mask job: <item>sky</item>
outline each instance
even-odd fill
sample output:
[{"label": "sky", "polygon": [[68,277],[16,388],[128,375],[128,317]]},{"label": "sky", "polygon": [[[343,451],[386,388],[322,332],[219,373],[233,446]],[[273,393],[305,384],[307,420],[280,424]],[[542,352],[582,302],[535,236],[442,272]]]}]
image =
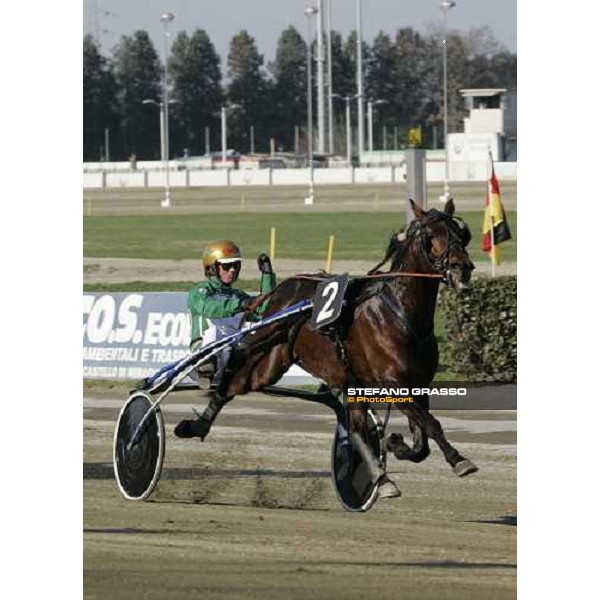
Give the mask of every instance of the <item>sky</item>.
[{"label": "sky", "polygon": [[[129,35],[139,29],[148,31],[160,56],[164,53],[163,29],[159,16],[164,11],[175,12],[176,18],[170,26],[173,32],[184,30],[190,33],[197,28],[205,29],[225,63],[231,38],[242,29],[246,29],[255,39],[260,53],[264,55],[266,63],[274,59],[278,37],[289,25],[293,25],[305,36],[307,26],[304,11],[308,0],[221,0],[214,2],[198,0],[84,0],[83,13],[83,33],[99,32],[103,51],[107,53],[119,40],[121,35]],[[392,34],[399,28],[409,26],[422,31],[429,26],[441,26],[442,19],[438,0],[362,0],[363,11],[362,28],[364,40],[370,42],[380,30]],[[497,39],[513,52],[517,51],[517,0],[456,0],[456,6],[448,12],[448,29],[463,30],[484,25],[489,26]],[[331,0],[332,28],[341,32],[344,38],[356,25],[356,0]]]}]

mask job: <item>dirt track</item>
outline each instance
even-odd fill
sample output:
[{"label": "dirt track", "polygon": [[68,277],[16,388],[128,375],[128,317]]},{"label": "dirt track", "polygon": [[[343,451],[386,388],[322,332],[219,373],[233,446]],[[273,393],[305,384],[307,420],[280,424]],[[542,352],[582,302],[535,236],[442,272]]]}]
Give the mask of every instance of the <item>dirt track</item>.
[{"label": "dirt track", "polygon": [[[465,480],[454,476],[436,447],[427,461],[419,465],[403,463],[389,457],[389,472],[402,491],[403,498],[379,501],[369,513],[357,515],[344,512],[335,498],[329,475],[329,458],[335,420],[326,409],[299,400],[270,398],[257,394],[238,398],[227,407],[205,443],[194,440],[179,440],[172,435],[173,424],[189,412],[190,403],[203,406],[196,393],[180,393],[169,397],[163,406],[167,433],[167,452],[160,484],[149,502],[128,502],[121,497],[112,476],[111,451],[114,423],[123,398],[106,393],[85,393],[84,402],[84,596],[91,599],[286,598],[394,598],[427,600],[516,598],[516,413],[512,411],[450,411],[437,413],[450,441],[482,469]],[[407,432],[401,417],[394,416],[389,430]]]}]

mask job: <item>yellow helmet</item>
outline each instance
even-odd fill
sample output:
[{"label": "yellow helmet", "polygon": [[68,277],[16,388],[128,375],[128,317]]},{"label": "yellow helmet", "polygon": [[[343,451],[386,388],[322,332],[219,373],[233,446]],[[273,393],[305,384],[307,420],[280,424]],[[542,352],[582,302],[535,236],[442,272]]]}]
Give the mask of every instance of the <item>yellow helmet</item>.
[{"label": "yellow helmet", "polygon": [[236,244],[228,240],[219,240],[210,243],[205,246],[202,257],[205,276],[216,275],[216,263],[219,262],[225,264],[242,260],[242,256],[241,251]]}]

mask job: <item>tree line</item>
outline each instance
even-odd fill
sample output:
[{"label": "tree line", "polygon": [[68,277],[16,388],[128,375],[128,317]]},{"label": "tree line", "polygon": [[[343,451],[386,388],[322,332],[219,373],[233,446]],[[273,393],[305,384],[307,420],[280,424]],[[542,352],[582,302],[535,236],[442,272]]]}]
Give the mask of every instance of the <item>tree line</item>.
[{"label": "tree line", "polygon": [[[224,104],[237,107],[228,112],[228,146],[242,152],[268,152],[273,138],[278,151],[294,151],[296,144],[306,150],[307,88],[307,45],[298,30],[290,25],[279,37],[274,61],[266,64],[254,38],[244,29],[230,40],[224,79],[219,55],[205,30],[198,28],[191,33],[179,32],[173,38],[168,59],[169,93],[169,140],[171,157],[204,154],[207,149],[219,150],[221,146],[220,109]],[[83,161],[106,160],[106,137],[110,160],[125,160],[135,154],[139,160],[159,159],[161,155],[159,117],[164,66],[147,32],[140,30],[124,36],[106,57],[94,37],[87,35],[83,41]],[[423,33],[410,28],[399,28],[393,36],[380,31],[371,44],[363,42],[364,93],[367,99],[384,100],[377,106],[375,147],[405,145],[409,128],[422,126],[425,147],[442,147],[443,75],[443,38],[440,31]],[[447,34],[448,131],[459,130],[465,110],[458,90],[465,88],[517,88],[517,57],[498,42],[487,27]],[[333,30],[331,40],[332,92],[343,97],[356,95],[356,31],[345,38]],[[344,103],[336,100],[334,106],[335,149],[338,154],[345,154]],[[352,123],[356,124],[356,103],[352,101]],[[312,85],[316,88],[314,67]]]}]

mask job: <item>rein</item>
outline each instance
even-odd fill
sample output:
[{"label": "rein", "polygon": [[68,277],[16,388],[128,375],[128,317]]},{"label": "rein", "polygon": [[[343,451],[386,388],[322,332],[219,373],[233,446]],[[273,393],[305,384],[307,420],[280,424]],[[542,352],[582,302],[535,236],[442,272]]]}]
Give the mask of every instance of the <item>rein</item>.
[{"label": "rein", "polygon": [[[398,271],[389,271],[391,272],[352,277],[353,280],[372,279],[382,278],[405,277],[436,278],[442,280],[443,275],[436,273],[421,273]],[[300,279],[318,281],[322,281],[324,278],[308,275],[297,275],[288,279]]]},{"label": "rein", "polygon": [[[302,275],[296,275],[286,279],[280,283],[272,290],[256,297],[256,299],[246,308],[245,313],[248,315],[254,313],[263,302],[271,297],[278,289],[284,283],[291,280],[320,281],[324,280],[322,276]],[[391,272],[352,277],[353,280],[374,279],[380,279],[400,277],[410,277],[436,279],[443,279],[444,275],[436,273],[420,273],[397,271],[389,271]]]},{"label": "rein", "polygon": [[[466,245],[470,238],[470,234],[462,219],[454,218],[434,209],[423,221],[412,221],[407,232],[408,239],[418,240],[420,248],[431,268],[439,272],[433,273],[424,273],[410,272],[398,270],[385,273],[373,273],[373,271],[381,266],[391,258],[393,253],[391,245],[383,260],[373,269],[367,275],[352,277],[353,280],[381,279],[404,277],[435,279],[441,280],[447,284],[449,280],[449,255],[452,249]],[[442,254],[434,260],[430,255],[426,248],[428,240],[426,230],[428,224],[436,221],[441,221],[447,224],[448,236],[446,246]],[[324,280],[324,275],[318,276],[306,274],[301,274],[290,277],[279,284],[271,291],[258,296],[245,310],[246,315],[254,313],[261,304],[275,293],[283,283],[293,280],[315,281],[319,282]],[[468,240],[463,236],[468,234]]]}]

